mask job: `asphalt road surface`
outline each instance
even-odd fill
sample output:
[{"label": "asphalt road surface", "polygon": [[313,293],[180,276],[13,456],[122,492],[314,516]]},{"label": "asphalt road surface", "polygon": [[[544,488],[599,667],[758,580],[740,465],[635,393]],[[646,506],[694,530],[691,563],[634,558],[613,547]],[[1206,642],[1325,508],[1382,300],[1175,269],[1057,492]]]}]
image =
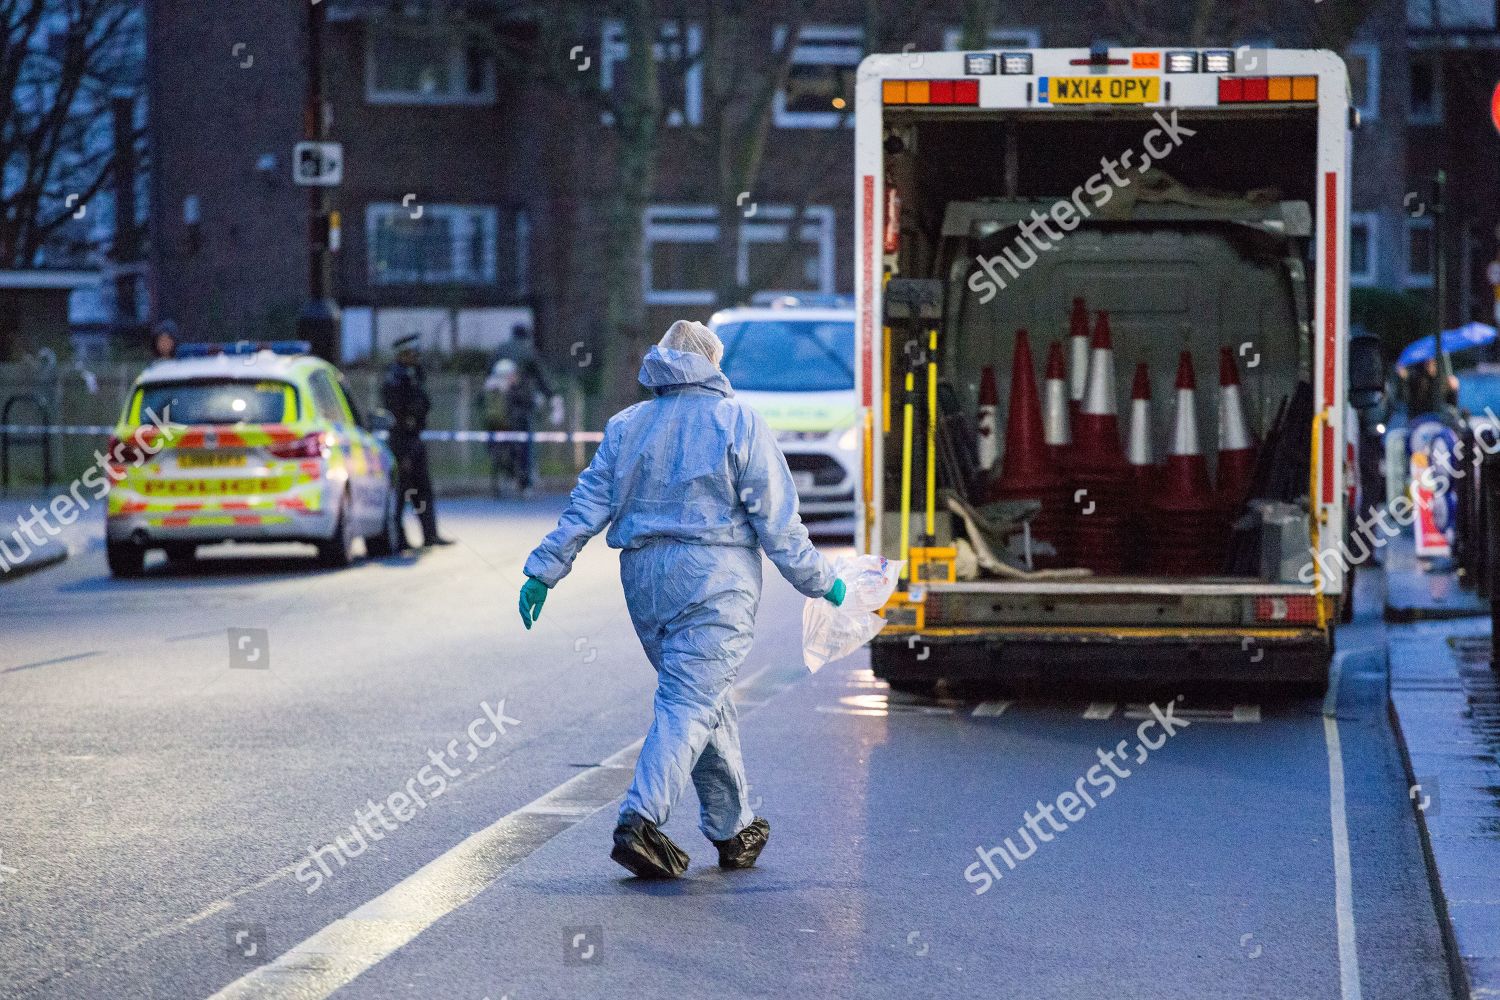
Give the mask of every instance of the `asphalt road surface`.
[{"label": "asphalt road surface", "polygon": [[1148,706],[1073,698],[968,704],[905,701],[888,695],[859,654],[809,677],[800,662],[800,598],[768,568],[757,642],[739,690],[752,795],[774,832],[757,869],[720,873],[688,798],[667,829],[694,857],[684,881],[643,885],[607,859],[615,809],[649,716],[653,677],[626,617],[614,553],[596,540],[527,634],[514,609],[523,558],[561,508],[548,501],[446,504],[443,529],[462,545],[336,572],[314,570],[298,550],[218,552],[181,571],[158,566],[137,582],[109,580],[99,543],[66,563],[0,589],[0,997],[80,997],[694,997],[1445,998],[1452,994],[1400,758],[1385,714],[1381,626],[1366,621],[1340,634],[1342,681],[1326,717],[1322,701],[1219,703],[1200,695],[1156,705],[1177,721],[1164,728]]}]

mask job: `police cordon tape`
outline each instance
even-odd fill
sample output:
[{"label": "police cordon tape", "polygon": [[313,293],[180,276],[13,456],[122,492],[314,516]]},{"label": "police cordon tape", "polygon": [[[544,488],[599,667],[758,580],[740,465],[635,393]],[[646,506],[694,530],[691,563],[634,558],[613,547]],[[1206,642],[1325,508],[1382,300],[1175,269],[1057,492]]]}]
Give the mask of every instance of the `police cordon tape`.
[{"label": "police cordon tape", "polygon": [[[523,442],[529,439],[535,443],[600,443],[603,438],[603,432],[587,431],[539,431],[530,433],[519,431],[464,431],[428,430],[421,433],[423,441],[488,443],[493,442]],[[0,424],[0,434],[11,434],[35,437],[46,435],[83,436],[105,436],[115,433],[116,427],[99,425],[44,425]],[[375,434],[383,440],[389,437],[388,432],[380,431]]]}]

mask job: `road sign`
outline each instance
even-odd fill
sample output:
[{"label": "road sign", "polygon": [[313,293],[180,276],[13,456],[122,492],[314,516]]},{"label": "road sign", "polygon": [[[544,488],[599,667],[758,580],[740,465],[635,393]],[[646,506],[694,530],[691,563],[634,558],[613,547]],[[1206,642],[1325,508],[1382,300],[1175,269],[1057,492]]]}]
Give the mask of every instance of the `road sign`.
[{"label": "road sign", "polygon": [[340,185],[342,181],[343,157],[342,144],[335,142],[304,141],[294,144],[293,169],[294,182],[301,186],[317,186],[332,187]]}]

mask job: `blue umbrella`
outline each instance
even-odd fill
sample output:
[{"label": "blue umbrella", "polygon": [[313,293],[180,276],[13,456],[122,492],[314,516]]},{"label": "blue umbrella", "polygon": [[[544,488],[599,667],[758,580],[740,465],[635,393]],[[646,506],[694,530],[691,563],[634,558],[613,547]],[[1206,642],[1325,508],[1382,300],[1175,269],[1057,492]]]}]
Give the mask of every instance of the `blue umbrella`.
[{"label": "blue umbrella", "polygon": [[[1442,335],[1444,352],[1450,354],[1489,344],[1497,338],[1497,331],[1495,327],[1476,322],[1471,322],[1459,328],[1444,331]],[[1397,366],[1407,367],[1427,361],[1435,356],[1435,336],[1429,335],[1413,342],[1404,349],[1397,360]]]}]

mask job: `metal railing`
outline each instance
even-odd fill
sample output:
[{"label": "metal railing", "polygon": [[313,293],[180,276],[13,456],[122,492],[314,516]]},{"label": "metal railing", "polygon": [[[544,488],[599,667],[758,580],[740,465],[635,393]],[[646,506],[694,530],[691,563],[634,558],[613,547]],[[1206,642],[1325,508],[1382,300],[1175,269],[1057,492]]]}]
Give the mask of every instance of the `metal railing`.
[{"label": "metal railing", "polygon": [[[9,492],[11,488],[11,475],[10,456],[12,444],[32,445],[40,449],[43,480],[42,488],[45,493],[53,484],[52,452],[49,427],[51,423],[49,408],[41,397],[30,393],[18,393],[9,397],[0,409],[0,491]],[[12,413],[19,404],[32,406],[35,416],[33,422],[35,428],[12,429]]]}]

